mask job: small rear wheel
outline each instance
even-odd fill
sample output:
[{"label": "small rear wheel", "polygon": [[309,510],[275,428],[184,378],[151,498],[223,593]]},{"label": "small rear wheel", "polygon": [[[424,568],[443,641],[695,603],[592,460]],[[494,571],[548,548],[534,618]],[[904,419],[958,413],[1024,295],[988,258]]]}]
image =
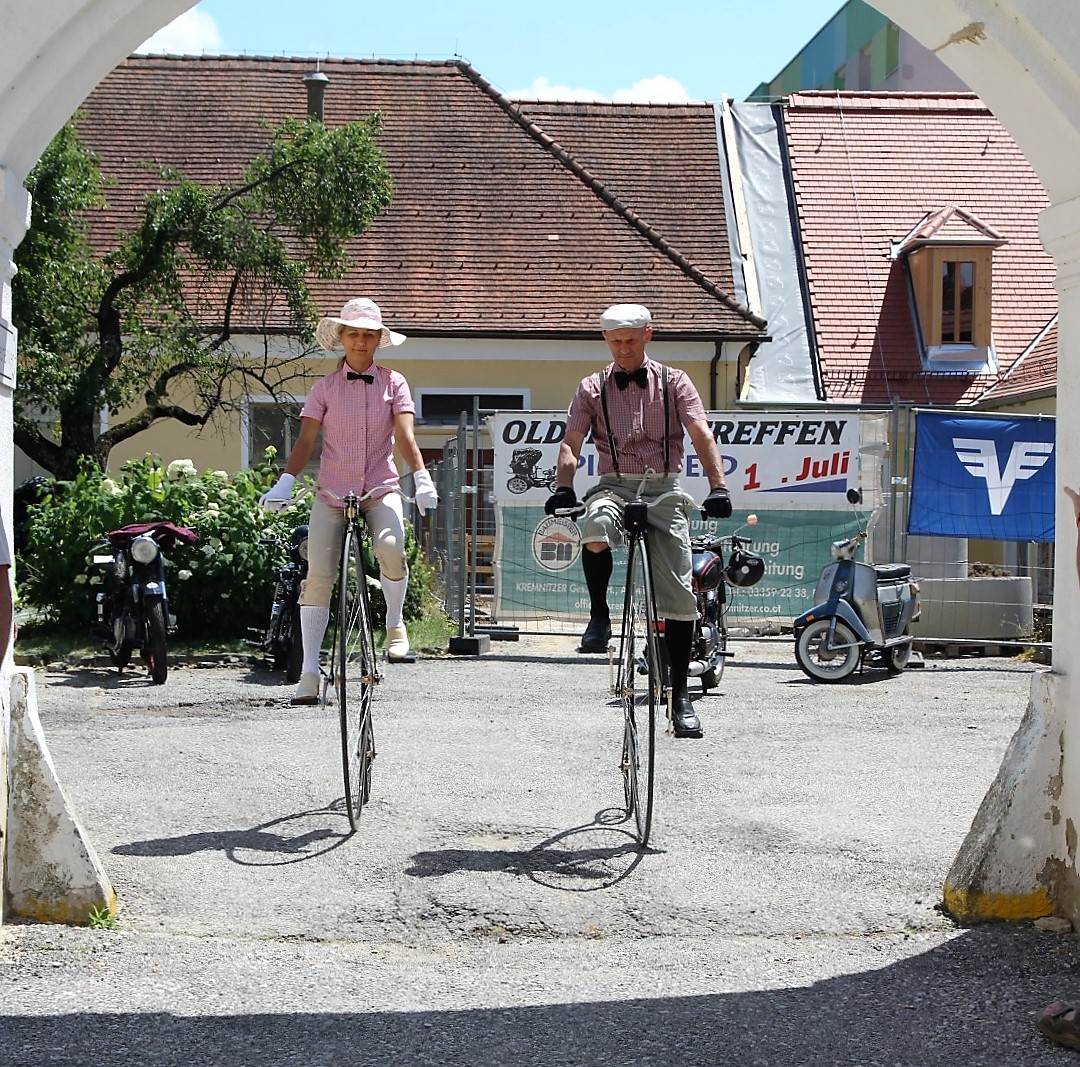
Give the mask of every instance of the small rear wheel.
[{"label": "small rear wheel", "polygon": [[897,674],[902,672],[908,665],[911,660],[913,641],[909,639],[903,643],[892,646],[883,650],[882,657],[884,665],[889,673]]}]

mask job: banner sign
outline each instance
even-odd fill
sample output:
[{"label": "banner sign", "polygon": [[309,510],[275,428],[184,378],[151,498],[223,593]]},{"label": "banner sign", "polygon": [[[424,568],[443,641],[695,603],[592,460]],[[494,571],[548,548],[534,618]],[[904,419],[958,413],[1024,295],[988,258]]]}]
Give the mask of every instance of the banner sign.
[{"label": "banner sign", "polygon": [[1013,418],[918,411],[908,533],[1034,542],[1054,542],[1055,483],[1055,419]]},{"label": "banner sign", "polygon": [[[855,534],[859,525],[850,511],[757,511],[757,525],[746,525],[747,513],[739,509],[728,520],[702,520],[695,514],[691,522],[691,536],[731,534],[737,532],[752,539],[752,549],[765,559],[765,576],[754,587],[726,589],[729,627],[774,621],[779,628],[812,605],[812,595],[822,567],[830,560],[831,542]],[[580,562],[582,548],[577,525],[570,519],[545,515],[541,506],[504,507],[500,512],[495,556],[496,622],[589,616],[589,600]],[[623,594],[625,552],[613,553],[614,567],[607,600],[615,616]]]},{"label": "banner sign", "polygon": [[[775,416],[741,413],[711,413],[707,416],[720,450],[735,511],[730,519],[720,522],[691,517],[691,536],[740,533],[752,537],[753,549],[765,558],[766,575],[754,588],[729,589],[729,626],[772,620],[783,626],[809,606],[820,570],[830,557],[830,543],[858,529],[845,495],[849,487],[862,488],[867,511],[879,496],[887,417],[878,414],[799,412]],[[556,412],[498,413],[489,420],[494,448],[494,494],[497,534],[493,563],[495,572],[495,619],[503,622],[550,617],[588,617],[590,607],[580,563],[581,547],[578,526],[570,519],[544,515],[543,507],[554,486],[558,451],[566,416]],[[688,438],[680,484],[696,501],[704,500],[710,486]],[[599,479],[596,450],[590,438],[583,447],[574,486],[579,498]],[[616,551],[608,601],[616,614],[621,600],[625,554]],[[756,526],[744,526],[751,512],[759,517]]]},{"label": "banner sign", "polygon": [[[884,445],[885,415],[798,413],[775,415],[713,412],[706,415],[723,459],[725,476],[735,506],[752,509],[756,506],[848,509],[845,494],[849,487],[861,487],[865,494],[879,487],[878,465]],[[543,504],[553,487],[559,447],[565,427],[565,412],[509,412],[494,415],[489,419],[494,449],[494,503]],[[690,440],[686,438],[681,484],[696,500],[703,500],[710,488]],[[599,479],[597,452],[590,436],[583,447],[574,486],[579,497]]]}]

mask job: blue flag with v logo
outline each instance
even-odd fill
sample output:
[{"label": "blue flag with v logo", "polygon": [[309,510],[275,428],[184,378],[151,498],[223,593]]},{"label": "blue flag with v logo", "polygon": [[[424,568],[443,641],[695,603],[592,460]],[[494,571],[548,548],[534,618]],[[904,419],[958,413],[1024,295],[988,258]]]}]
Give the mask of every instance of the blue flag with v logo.
[{"label": "blue flag with v logo", "polygon": [[1051,418],[1014,418],[917,411],[915,449],[908,533],[1036,542],[1053,542],[1055,491],[1055,420]]}]

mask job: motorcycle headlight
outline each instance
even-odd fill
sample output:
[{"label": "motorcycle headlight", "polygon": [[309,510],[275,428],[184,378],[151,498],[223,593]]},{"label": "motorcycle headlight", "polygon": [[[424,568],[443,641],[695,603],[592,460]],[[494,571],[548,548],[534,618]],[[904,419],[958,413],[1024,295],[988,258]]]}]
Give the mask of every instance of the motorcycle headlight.
[{"label": "motorcycle headlight", "polygon": [[297,547],[297,551],[300,558],[306,562],[308,559],[308,540],[306,537],[301,541],[300,541]]},{"label": "motorcycle headlight", "polygon": [[159,547],[156,541],[151,537],[145,535],[141,535],[133,539],[131,546],[131,554],[136,561],[142,564],[147,564],[153,561],[158,555]]}]

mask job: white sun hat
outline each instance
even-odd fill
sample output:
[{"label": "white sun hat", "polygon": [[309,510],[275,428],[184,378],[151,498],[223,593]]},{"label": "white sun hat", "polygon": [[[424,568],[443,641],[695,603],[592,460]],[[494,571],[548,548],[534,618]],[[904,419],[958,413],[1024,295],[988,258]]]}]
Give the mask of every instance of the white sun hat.
[{"label": "white sun hat", "polygon": [[351,327],[381,331],[380,348],[392,345],[397,346],[406,340],[405,335],[393,331],[384,325],[380,308],[375,302],[367,298],[352,298],[344,305],[339,316],[327,316],[320,319],[315,331],[315,339],[322,348],[331,351],[340,347],[340,332],[343,327]]}]

